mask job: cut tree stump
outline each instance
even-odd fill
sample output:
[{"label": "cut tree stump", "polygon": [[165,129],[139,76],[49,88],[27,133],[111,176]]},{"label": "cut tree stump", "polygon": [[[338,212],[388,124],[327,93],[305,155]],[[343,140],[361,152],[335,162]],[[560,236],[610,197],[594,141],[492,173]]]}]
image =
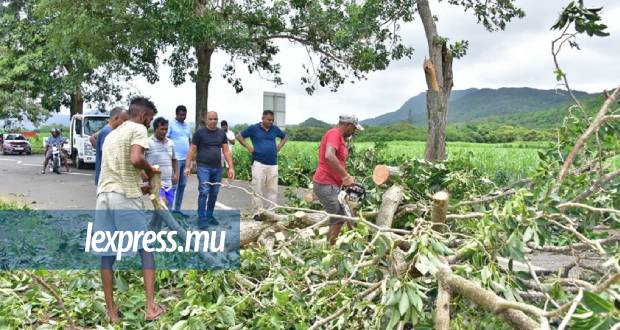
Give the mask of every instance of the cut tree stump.
[{"label": "cut tree stump", "polygon": [[376,220],[376,225],[383,227],[391,228],[394,216],[404,196],[403,188],[397,185],[393,185],[384,193],[382,202]]},{"label": "cut tree stump", "polygon": [[378,165],[374,167],[372,179],[376,185],[381,185],[387,183],[391,177],[398,176],[402,176],[402,171],[398,167],[383,165]]},{"label": "cut tree stump", "polygon": [[449,196],[447,192],[441,191],[434,194],[433,199],[433,205],[431,217],[433,222],[437,225],[433,225],[433,229],[440,232],[444,232],[446,228],[445,228],[447,209]]}]

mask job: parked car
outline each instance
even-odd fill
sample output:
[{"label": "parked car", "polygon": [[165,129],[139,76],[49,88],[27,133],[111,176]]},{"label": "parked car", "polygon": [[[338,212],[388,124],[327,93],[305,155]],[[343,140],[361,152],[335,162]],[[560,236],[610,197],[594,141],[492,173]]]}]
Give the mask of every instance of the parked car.
[{"label": "parked car", "polygon": [[32,151],[30,143],[22,134],[14,133],[7,134],[3,134],[2,143],[2,151],[5,156],[10,153],[25,154],[31,154]]}]

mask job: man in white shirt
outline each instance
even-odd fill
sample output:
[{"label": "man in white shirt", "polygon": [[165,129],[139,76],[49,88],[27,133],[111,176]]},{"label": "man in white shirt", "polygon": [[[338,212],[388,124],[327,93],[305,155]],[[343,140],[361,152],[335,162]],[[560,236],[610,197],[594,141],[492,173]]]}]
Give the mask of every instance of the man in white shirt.
[{"label": "man in white shirt", "polygon": [[[220,125],[226,134],[226,137],[228,142],[228,146],[232,156],[233,148],[233,147],[236,141],[235,135],[233,131],[228,128],[228,124],[226,120],[222,120]],[[222,155],[222,167],[227,168],[228,168],[224,157]]]},{"label": "man in white shirt", "polygon": [[169,122],[161,116],[153,121],[154,130],[154,134],[149,140],[149,148],[146,152],[146,160],[152,165],[158,165],[161,172],[161,180],[162,186],[160,191],[160,195],[167,205],[172,210],[175,193],[173,188],[178,182],[180,174],[173,141],[166,137],[169,126]]}]

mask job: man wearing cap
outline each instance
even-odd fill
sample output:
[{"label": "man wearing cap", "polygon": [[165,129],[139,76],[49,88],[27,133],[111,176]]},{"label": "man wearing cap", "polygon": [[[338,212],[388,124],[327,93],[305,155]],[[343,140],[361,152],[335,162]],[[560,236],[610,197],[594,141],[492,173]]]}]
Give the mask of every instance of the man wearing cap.
[{"label": "man wearing cap", "polygon": [[[258,195],[253,198],[254,218],[258,220],[257,213],[263,206],[263,198],[275,204],[277,200],[278,169],[277,156],[278,153],[286,143],[288,136],[278,126],[274,124],[274,112],[266,109],[263,113],[261,122],[250,126],[241,132],[237,134],[237,139],[241,145],[247,149],[252,155],[252,188]],[[251,146],[244,140],[249,137],[252,142]],[[280,138],[280,142],[276,145],[276,138]]]},{"label": "man wearing cap", "polygon": [[[344,211],[338,200],[338,195],[342,186],[350,186],[354,184],[354,179],[346,170],[346,161],[348,157],[348,147],[346,140],[354,134],[358,130],[363,130],[363,128],[359,123],[357,117],[353,115],[341,115],[337,126],[327,131],[322,138],[319,149],[319,162],[313,178],[313,190],[326,212],[332,214],[345,215]],[[331,218],[330,221],[330,226],[327,237],[330,244],[334,244],[344,221],[340,219]]]}]

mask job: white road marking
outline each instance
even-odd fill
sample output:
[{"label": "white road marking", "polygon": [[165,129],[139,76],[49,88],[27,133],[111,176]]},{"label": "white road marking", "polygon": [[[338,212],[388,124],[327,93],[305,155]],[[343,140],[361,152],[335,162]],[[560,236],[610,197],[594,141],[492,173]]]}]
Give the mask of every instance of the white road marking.
[{"label": "white road marking", "polygon": [[88,176],[92,176],[92,174],[85,173],[71,172],[68,173],[64,172],[63,174],[77,175]]},{"label": "white road marking", "polygon": [[234,209],[230,207],[219,202],[216,202],[215,205],[220,208],[226,210],[231,210]]},{"label": "white road marking", "polygon": [[[19,160],[3,158],[0,158],[0,160],[8,161],[12,161],[17,163],[18,165],[36,167],[42,167],[42,164],[23,163],[23,161]],[[87,176],[91,176],[94,174],[84,173],[73,172],[67,173],[65,172],[64,174],[78,175]]]}]

